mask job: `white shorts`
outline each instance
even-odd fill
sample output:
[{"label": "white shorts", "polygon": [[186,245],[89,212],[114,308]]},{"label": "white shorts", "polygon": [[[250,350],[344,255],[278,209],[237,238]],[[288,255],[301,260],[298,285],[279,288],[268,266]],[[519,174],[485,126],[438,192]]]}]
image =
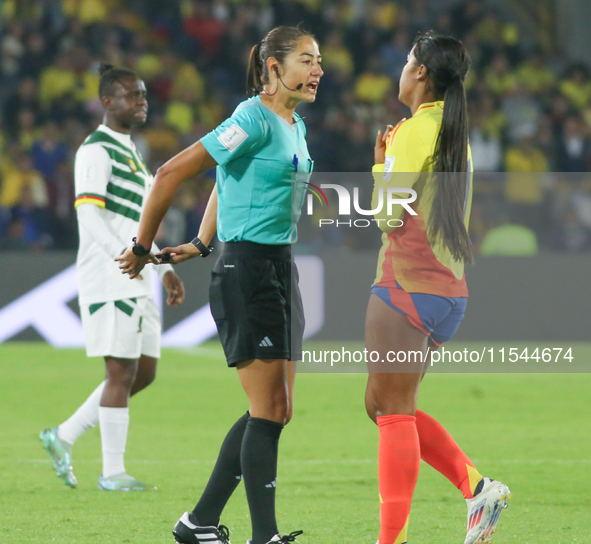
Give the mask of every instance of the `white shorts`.
[{"label": "white shorts", "polygon": [[80,305],[82,321],[86,343],[86,349],[88,357],[106,356],[130,359],[136,359],[143,355],[160,359],[161,325],[160,313],[152,297],[142,297],[109,302]]}]

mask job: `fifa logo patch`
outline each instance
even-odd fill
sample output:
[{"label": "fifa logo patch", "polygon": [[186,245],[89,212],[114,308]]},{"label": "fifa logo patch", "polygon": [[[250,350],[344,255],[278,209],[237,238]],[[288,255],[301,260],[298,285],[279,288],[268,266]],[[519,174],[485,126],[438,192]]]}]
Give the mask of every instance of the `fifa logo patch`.
[{"label": "fifa logo patch", "polygon": [[248,135],[242,128],[235,124],[234,124],[229,127],[221,134],[217,138],[218,140],[228,151],[233,152],[243,141],[247,139]]}]

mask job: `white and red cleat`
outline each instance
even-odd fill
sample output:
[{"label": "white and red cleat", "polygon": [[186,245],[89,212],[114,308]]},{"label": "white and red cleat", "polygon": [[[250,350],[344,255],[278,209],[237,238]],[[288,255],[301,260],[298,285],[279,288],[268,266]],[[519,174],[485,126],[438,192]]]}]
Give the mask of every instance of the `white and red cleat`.
[{"label": "white and red cleat", "polygon": [[503,510],[507,508],[507,499],[511,498],[511,493],[508,487],[503,483],[485,477],[482,489],[473,499],[466,499],[468,509],[467,520],[467,535],[464,544],[490,544],[500,516]]}]

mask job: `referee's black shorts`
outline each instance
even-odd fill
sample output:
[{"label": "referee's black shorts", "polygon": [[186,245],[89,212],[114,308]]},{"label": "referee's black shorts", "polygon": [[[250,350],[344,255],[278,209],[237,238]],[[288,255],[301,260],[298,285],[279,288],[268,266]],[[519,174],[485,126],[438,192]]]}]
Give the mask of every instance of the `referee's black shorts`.
[{"label": "referee's black shorts", "polygon": [[250,242],[231,242],[226,244],[213,270],[210,288],[210,306],[229,367],[243,361],[253,359],[278,359],[297,360],[301,359],[304,318],[303,308],[298,283],[298,272],[292,257],[292,245],[269,245]]}]

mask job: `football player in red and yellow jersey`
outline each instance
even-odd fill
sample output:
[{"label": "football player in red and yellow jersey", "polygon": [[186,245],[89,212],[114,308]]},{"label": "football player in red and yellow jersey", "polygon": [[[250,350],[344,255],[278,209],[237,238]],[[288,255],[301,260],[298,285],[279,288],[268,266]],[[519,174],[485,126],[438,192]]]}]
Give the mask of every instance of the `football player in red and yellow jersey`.
[{"label": "football player in red and yellow jersey", "polygon": [[[448,478],[462,493],[468,505],[468,528],[465,544],[488,543],[510,495],[508,486],[482,476],[440,423],[416,407],[419,386],[424,374],[429,353],[454,335],[464,315],[468,294],[464,273],[464,262],[472,262],[472,250],[467,230],[472,200],[472,170],[468,134],[467,104],[463,82],[469,69],[470,59],[462,43],[451,37],[426,33],[416,40],[400,79],[399,99],[411,109],[412,117],[376,136],[373,207],[389,192],[400,198],[416,194],[411,214],[406,207],[391,207],[386,221],[378,221],[383,233],[376,278],[369,301],[366,322],[366,349],[379,354],[376,364],[370,361],[366,405],[369,416],[378,424],[380,437],[378,460],[380,500],[380,532],[378,544],[404,544],[406,540],[409,512],[421,458]],[[383,211],[375,218],[385,219]]]}]

